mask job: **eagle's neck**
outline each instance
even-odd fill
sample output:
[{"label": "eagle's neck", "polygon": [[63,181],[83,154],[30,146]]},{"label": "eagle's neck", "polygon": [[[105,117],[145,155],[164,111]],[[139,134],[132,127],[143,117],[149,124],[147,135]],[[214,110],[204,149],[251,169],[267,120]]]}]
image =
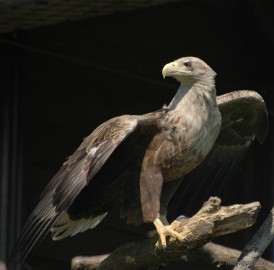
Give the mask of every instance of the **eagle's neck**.
[{"label": "eagle's neck", "polygon": [[177,92],[172,100],[169,105],[168,108],[172,110],[175,109],[178,104],[183,98],[185,96],[189,89],[190,88],[181,84]]},{"label": "eagle's neck", "polygon": [[187,103],[191,102],[196,103],[195,101],[199,96],[203,95],[205,99],[212,101],[214,103],[216,103],[216,93],[214,79],[210,82],[204,83],[201,81],[189,84],[181,84],[176,94],[170,103],[168,107],[170,110],[179,109]]}]

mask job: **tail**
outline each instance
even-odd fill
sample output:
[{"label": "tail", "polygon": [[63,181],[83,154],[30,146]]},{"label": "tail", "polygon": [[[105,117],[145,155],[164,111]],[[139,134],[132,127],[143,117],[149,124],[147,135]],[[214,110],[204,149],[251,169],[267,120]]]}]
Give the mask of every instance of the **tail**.
[{"label": "tail", "polygon": [[77,234],[77,233],[81,233],[89,229],[93,229],[94,228],[104,219],[108,212],[104,213],[101,215],[94,217],[86,219],[87,218],[76,219],[78,220],[72,220],[67,213],[68,212],[64,212],[63,214],[54,225],[51,229],[52,235],[52,239],[55,240],[60,240],[65,238],[69,236],[73,236]]}]

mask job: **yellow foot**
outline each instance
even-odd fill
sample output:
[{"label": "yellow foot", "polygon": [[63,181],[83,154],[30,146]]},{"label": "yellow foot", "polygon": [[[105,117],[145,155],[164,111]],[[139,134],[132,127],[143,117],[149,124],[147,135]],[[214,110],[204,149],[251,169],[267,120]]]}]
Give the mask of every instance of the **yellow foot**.
[{"label": "yellow foot", "polygon": [[158,218],[153,221],[156,228],[157,232],[159,236],[159,239],[156,244],[156,247],[159,248],[165,249],[166,245],[166,238],[168,237],[172,237],[180,241],[184,240],[183,239],[181,235],[177,232],[175,230],[180,224],[180,222],[176,223],[176,222],[166,226],[164,225],[163,224],[159,218]]}]

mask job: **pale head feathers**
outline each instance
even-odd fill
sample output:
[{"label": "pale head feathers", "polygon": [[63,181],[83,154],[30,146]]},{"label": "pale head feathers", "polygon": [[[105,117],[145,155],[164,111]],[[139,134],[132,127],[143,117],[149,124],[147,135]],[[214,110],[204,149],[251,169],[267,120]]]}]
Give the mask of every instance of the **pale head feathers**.
[{"label": "pale head feathers", "polygon": [[216,77],[216,72],[202,60],[196,57],[188,56],[190,57],[186,57],[180,58],[172,62],[165,65],[162,72],[164,78],[170,76],[174,78],[182,84],[193,84],[196,82],[203,83],[201,84],[207,83],[205,84],[211,83],[215,87],[214,81],[215,75]]}]

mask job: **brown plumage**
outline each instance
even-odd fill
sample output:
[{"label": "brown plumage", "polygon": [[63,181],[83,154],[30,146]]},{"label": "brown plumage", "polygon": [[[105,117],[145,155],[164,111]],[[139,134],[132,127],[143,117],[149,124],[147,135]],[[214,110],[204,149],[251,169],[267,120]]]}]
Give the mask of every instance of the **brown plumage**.
[{"label": "brown plumage", "polygon": [[225,94],[217,97],[217,103],[222,116],[222,127],[219,135],[213,147],[202,163],[191,172],[185,176],[183,181],[172,200],[170,207],[170,212],[171,216],[177,216],[178,213],[183,213],[186,215],[191,215],[199,210],[199,206],[211,196],[220,196],[222,192],[224,193],[229,183],[239,172],[241,162],[249,146],[256,137],[261,145],[264,141],[268,130],[268,119],[266,107],[263,99],[257,92],[248,90],[241,90]]},{"label": "brown plumage", "polygon": [[[153,222],[160,236],[160,244],[165,245],[166,235],[180,237],[175,232],[164,226],[167,206],[173,194],[179,186],[182,178],[197,167],[206,157],[212,148],[221,128],[221,116],[217,104],[214,78],[216,74],[206,63],[196,57],[184,57],[168,64],[163,69],[163,76],[172,76],[181,83],[177,93],[167,108],[144,115],[126,115],[114,118],[102,124],[87,137],[73,155],[69,157],[48,185],[42,195],[41,200],[32,213],[24,228],[11,258],[10,270],[15,269],[16,265],[21,264],[34,246],[51,230],[54,239],[58,240],[97,226],[116,203],[120,204],[122,218],[126,218],[129,223],[139,224],[143,222]],[[258,94],[251,100],[261,108],[252,112],[254,120],[247,121],[252,135],[256,134],[261,118],[256,116],[265,113],[265,107],[262,98]],[[224,119],[234,111],[225,110],[226,104],[230,104],[231,100],[224,97],[220,103],[223,111],[222,115]],[[246,96],[250,96],[252,92],[245,92],[240,98],[248,105],[250,101]],[[241,116],[241,112],[237,110],[237,117]]]}]

